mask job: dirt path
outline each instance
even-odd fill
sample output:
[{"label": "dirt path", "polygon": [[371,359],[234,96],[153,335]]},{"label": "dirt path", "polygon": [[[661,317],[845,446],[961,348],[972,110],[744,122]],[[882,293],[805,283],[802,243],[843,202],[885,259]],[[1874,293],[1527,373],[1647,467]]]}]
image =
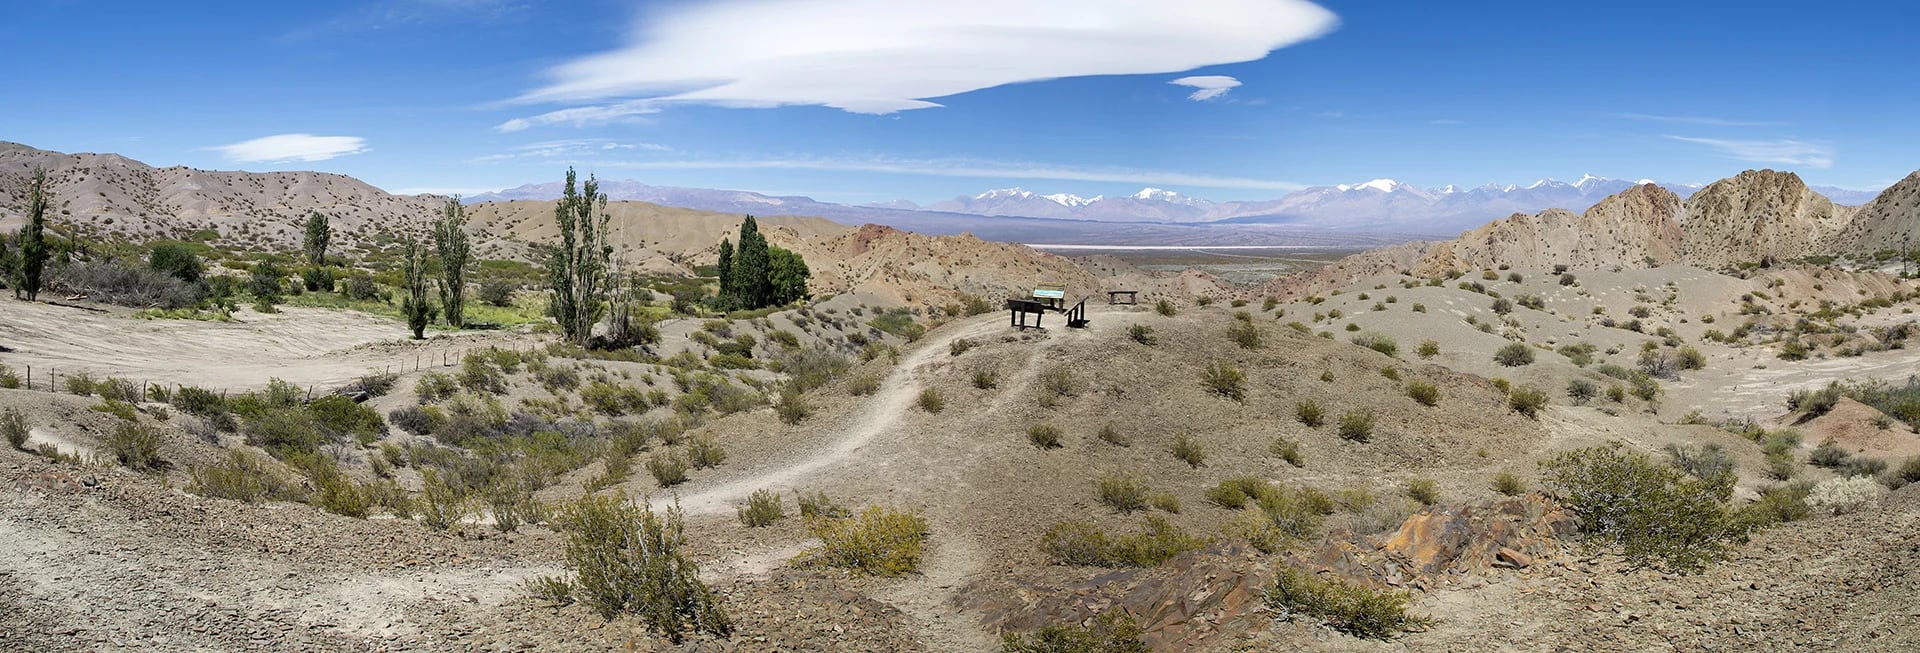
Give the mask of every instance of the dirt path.
[{"label": "dirt path", "polygon": [[996,316],[955,326],[926,339],[881,382],[881,387],[859,411],[845,417],[838,429],[842,434],[825,449],[802,455],[790,464],[776,468],[752,471],[747,475],[679,497],[681,508],[688,516],[728,514],[754,491],[772,487],[790,487],[803,478],[828,473],[831,468],[846,464],[877,437],[893,429],[917,398],[922,388],[922,369],[948,355],[948,344],[960,338],[979,337],[1003,327]]}]

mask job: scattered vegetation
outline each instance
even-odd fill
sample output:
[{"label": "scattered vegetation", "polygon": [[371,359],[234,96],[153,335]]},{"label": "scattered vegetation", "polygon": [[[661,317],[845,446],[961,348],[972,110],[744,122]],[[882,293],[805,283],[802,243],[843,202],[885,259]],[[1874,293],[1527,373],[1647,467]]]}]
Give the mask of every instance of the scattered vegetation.
[{"label": "scattered vegetation", "polygon": [[1008,632],[1002,635],[1001,653],[1146,653],[1150,650],[1143,638],[1144,632],[1132,617],[1120,608],[1109,608],[1096,617],[1090,624],[1051,624],[1029,635]]},{"label": "scattered vegetation", "polygon": [[638,617],[654,631],[678,643],[689,630],[723,636],[733,628],[716,595],[699,579],[698,566],[681,552],[685,542],[683,517],[676,506],[660,516],[644,501],[636,505],[625,497],[589,496],[561,505],[558,522],[566,538],[565,559],[568,570],[574,575],[571,592],[607,620],[626,613]]},{"label": "scattered vegetation", "polygon": [[1645,455],[1613,444],[1563,452],[1545,464],[1545,487],[1577,516],[1582,530],[1601,541],[1621,546],[1628,559],[1645,564],[1656,564],[1680,570],[1693,570],[1724,556],[1728,542],[1742,534],[1726,505],[1735,481],[1729,472],[1702,479],[1667,465],[1657,464]]},{"label": "scattered vegetation", "polygon": [[924,543],[931,534],[926,520],[917,514],[873,506],[856,515],[845,517],[818,517],[808,520],[808,531],[822,543],[802,553],[795,561],[800,566],[820,566],[846,569],[877,576],[901,576],[918,570]]},{"label": "scattered vegetation", "polygon": [[1288,566],[1280,572],[1266,594],[1267,601],[1276,608],[1288,612],[1296,612],[1323,620],[1330,626],[1358,637],[1384,639],[1402,631],[1430,625],[1430,619],[1409,614],[1407,608],[1412,598],[1407,592],[1375,589],[1359,583],[1334,577],[1320,578]]}]

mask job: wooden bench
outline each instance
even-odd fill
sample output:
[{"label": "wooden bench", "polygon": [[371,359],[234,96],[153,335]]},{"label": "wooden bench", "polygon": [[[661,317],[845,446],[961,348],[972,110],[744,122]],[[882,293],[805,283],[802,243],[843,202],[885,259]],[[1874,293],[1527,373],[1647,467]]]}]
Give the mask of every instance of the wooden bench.
[{"label": "wooden bench", "polygon": [[[1109,290],[1107,293],[1107,303],[1111,305],[1120,304],[1129,305],[1133,305],[1137,304],[1137,295],[1138,291],[1132,290]],[[1121,302],[1120,298],[1124,294],[1125,300]]]},{"label": "wooden bench", "polygon": [[[1006,306],[1010,313],[1010,326],[1022,329],[1029,328],[1042,328],[1041,323],[1045,313],[1050,307],[1045,303],[1038,301],[1019,299],[1007,299]],[[1032,315],[1033,319],[1030,325],[1027,321],[1027,315]]]}]

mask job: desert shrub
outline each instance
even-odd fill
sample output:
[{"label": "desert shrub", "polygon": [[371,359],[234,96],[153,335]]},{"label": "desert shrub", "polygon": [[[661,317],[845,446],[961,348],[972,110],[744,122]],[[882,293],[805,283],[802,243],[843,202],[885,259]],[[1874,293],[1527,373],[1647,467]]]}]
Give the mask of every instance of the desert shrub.
[{"label": "desert shrub", "polygon": [[1357,442],[1367,442],[1372,434],[1375,418],[1372,412],[1361,410],[1353,410],[1345,413],[1339,418],[1338,429],[1339,435],[1344,439]]},{"label": "desert shrub", "polygon": [[146,308],[175,309],[193,307],[201,301],[203,293],[199,285],[182,280],[166,272],[143,266],[130,265],[114,260],[74,261],[73,263],[48,267],[45,288],[69,295],[85,295],[91,300],[123,306]]},{"label": "desert shrub", "polygon": [[1407,496],[1423,505],[1432,505],[1438,502],[1440,497],[1437,485],[1432,479],[1411,479],[1406,489]]},{"label": "desert shrub", "polygon": [[1176,514],[1181,513],[1181,504],[1177,496],[1166,492],[1154,493],[1150,498],[1148,502],[1156,509],[1164,512]]},{"label": "desert shrub", "polygon": [[1059,564],[1111,567],[1153,567],[1183,552],[1205,546],[1206,540],[1189,534],[1160,515],[1148,515],[1146,519],[1146,528],[1138,534],[1110,537],[1093,524],[1080,521],[1059,522],[1042,534],[1041,548],[1052,560]]},{"label": "desert shrub", "polygon": [[1493,478],[1491,485],[1496,492],[1506,496],[1517,496],[1525,491],[1525,483],[1517,476],[1508,472],[1501,472]]},{"label": "desert shrub", "polygon": [[1893,481],[1890,485],[1901,486],[1914,483],[1920,483],[1920,454],[1906,459],[1893,473],[1889,478]]},{"label": "desert shrub", "polygon": [[1312,399],[1300,401],[1296,405],[1296,419],[1302,424],[1309,427],[1318,427],[1324,424],[1325,420],[1324,410]]},{"label": "desert shrub", "polygon": [[997,387],[998,381],[998,374],[997,370],[993,368],[983,367],[973,371],[971,380],[974,388],[985,390]]},{"label": "desert shrub", "polygon": [[1243,349],[1256,349],[1262,346],[1263,338],[1260,329],[1250,321],[1236,320],[1234,325],[1227,330],[1228,338]]},{"label": "desert shrub", "polygon": [[693,469],[703,469],[715,467],[725,460],[726,453],[710,436],[702,436],[692,439],[689,443],[687,449],[687,461]]},{"label": "desert shrub", "polygon": [[437,470],[430,468],[422,468],[422,488],[416,505],[420,510],[422,524],[432,530],[445,531],[459,524],[470,512],[470,501],[458,488],[446,482]]},{"label": "desert shrub", "polygon": [[1508,394],[1509,408],[1530,418],[1537,417],[1538,413],[1545,408],[1548,402],[1547,396],[1544,392],[1529,386],[1518,386],[1511,389]]},{"label": "desert shrub", "polygon": [[498,307],[506,307],[511,305],[513,296],[517,289],[515,285],[503,279],[494,278],[483,281],[477,290],[476,297],[479,301]]},{"label": "desert shrub", "polygon": [[1424,360],[1436,356],[1441,352],[1437,340],[1428,339],[1421,342],[1416,351],[1417,355]]},{"label": "desert shrub", "polygon": [[852,360],[847,356],[824,346],[786,349],[775,355],[768,366],[770,370],[788,375],[790,385],[803,392],[822,387],[846,374],[852,368]]},{"label": "desert shrub", "polygon": [[1175,441],[1171,448],[1172,455],[1177,459],[1188,464],[1192,467],[1197,468],[1203,464],[1206,456],[1204,446],[1196,439],[1185,433],[1181,433],[1176,436]]},{"label": "desert shrub", "polygon": [[68,375],[64,382],[65,389],[68,393],[81,396],[89,396],[95,393],[96,382],[90,373],[83,371]]},{"label": "desert shrub", "polygon": [[1202,371],[1201,380],[1202,386],[1212,393],[1238,401],[1245,401],[1245,377],[1240,368],[1228,362],[1213,361]]},{"label": "desert shrub", "polygon": [[579,394],[581,401],[596,412],[610,416],[617,416],[628,413],[644,413],[651,407],[652,403],[643,389],[631,385],[617,384],[601,381],[595,381],[582,387]]},{"label": "desert shrub", "polygon": [[470,354],[463,358],[461,371],[457,379],[459,385],[472,392],[490,394],[503,394],[506,390],[506,381],[502,371],[491,363],[487,356]]},{"label": "desert shrub", "polygon": [[978,345],[973,340],[965,338],[958,338],[949,342],[949,350],[950,356],[959,356]]},{"label": "desert shrub", "polygon": [[3,435],[9,446],[18,450],[25,450],[25,445],[29,437],[30,429],[23,414],[17,409],[9,407],[0,413],[0,435]]},{"label": "desert shrub", "polygon": [[1270,444],[1270,452],[1294,467],[1304,467],[1304,457],[1299,444],[1296,440],[1283,436],[1275,438]]},{"label": "desert shrub", "polygon": [[935,388],[927,388],[922,390],[917,397],[916,404],[923,411],[937,414],[944,410],[944,400]]},{"label": "desert shrub", "polygon": [[847,389],[850,394],[857,396],[871,395],[878,390],[879,380],[876,376],[869,374],[861,374],[850,379],[847,383]]},{"label": "desert shrub", "polygon": [[1096,495],[1101,502],[1122,513],[1146,509],[1151,490],[1145,482],[1136,476],[1116,473],[1108,473],[1101,476],[1096,483]]},{"label": "desert shrub", "polygon": [[772,490],[757,490],[750,495],[747,504],[736,509],[740,522],[749,527],[762,527],[771,525],[785,516],[780,496]]},{"label": "desert shrub", "polygon": [[313,401],[306,410],[313,416],[315,424],[325,431],[329,439],[338,439],[351,436],[363,442],[370,442],[385,434],[387,427],[377,412],[370,407],[354,402],[351,398],[341,395],[329,395]]},{"label": "desert shrub", "polygon": [[791,425],[798,424],[808,418],[812,414],[812,409],[801,394],[792,388],[784,388],[774,406],[776,413],[783,422]]},{"label": "desert shrub", "polygon": [[1430,619],[1410,614],[1406,611],[1412,596],[1404,591],[1382,590],[1336,577],[1322,579],[1289,566],[1280,572],[1264,596],[1269,604],[1280,610],[1299,613],[1323,620],[1335,629],[1363,638],[1385,639],[1403,630],[1422,627],[1431,623]]},{"label": "desert shrub", "polygon": [[1523,343],[1517,342],[1511,342],[1497,350],[1494,356],[1494,360],[1501,365],[1511,367],[1530,365],[1534,362],[1534,355],[1533,348]]},{"label": "desert shrub", "polygon": [[1135,324],[1128,327],[1128,337],[1140,344],[1150,346],[1157,344],[1157,337],[1154,335],[1152,327],[1144,324]]},{"label": "desert shrub", "polygon": [[1887,470],[1888,464],[1885,460],[1860,456],[1854,456],[1836,471],[1843,476],[1850,477],[1876,477]]},{"label": "desert shrub", "polygon": [[190,414],[204,417],[226,412],[228,408],[221,396],[208,390],[194,386],[180,386],[173,392],[170,403],[175,407]]},{"label": "desert shrub", "polygon": [[1058,428],[1048,424],[1037,424],[1027,428],[1027,435],[1029,440],[1034,446],[1043,450],[1062,447],[1061,434]]},{"label": "desert shrub", "polygon": [[1696,569],[1724,555],[1728,541],[1740,533],[1726,506],[1735,481],[1731,473],[1700,479],[1670,466],[1658,464],[1645,455],[1615,446],[1594,447],[1561,453],[1543,465],[1546,472],[1544,486],[1576,516],[1582,530],[1601,541],[1621,546],[1630,560],[1684,570]]},{"label": "desert shrub", "polygon": [[1384,334],[1373,332],[1366,332],[1354,336],[1350,339],[1353,343],[1373,350],[1393,358],[1397,354],[1397,343],[1393,337]]},{"label": "desert shrub", "polygon": [[94,393],[106,400],[111,402],[136,403],[142,400],[141,387],[133,381],[112,377],[108,377],[94,384]]},{"label": "desert shrub", "polygon": [[1787,400],[1787,407],[1792,411],[1805,413],[1808,418],[1820,417],[1831,411],[1837,404],[1842,395],[1839,385],[1835,383],[1831,383],[1824,388],[1817,390],[1795,390],[1790,393]]},{"label": "desert shrub", "polygon": [[1155,310],[1160,316],[1171,317],[1177,314],[1177,309],[1173,303],[1166,299],[1159,299],[1155,305]]},{"label": "desert shrub", "polygon": [[131,422],[124,422],[117,425],[113,431],[105,439],[104,443],[107,450],[118,463],[136,471],[147,471],[156,470],[163,466],[165,462],[159,457],[160,439],[158,432],[147,426]]},{"label": "desert shrub", "polygon": [[1440,398],[1439,389],[1432,383],[1420,380],[1416,380],[1407,383],[1405,390],[1407,395],[1418,403],[1425,406],[1436,406]]},{"label": "desert shrub", "polygon": [[1695,446],[1675,443],[1670,443],[1664,449],[1671,465],[1698,478],[1711,478],[1724,474],[1731,474],[1734,469],[1734,460],[1718,443],[1708,443]]},{"label": "desert shrub", "polygon": [[1853,476],[1825,480],[1813,486],[1805,501],[1810,507],[1837,515],[1855,512],[1867,503],[1877,498],[1884,488],[1870,476]]},{"label": "desert shrub", "polygon": [[817,490],[811,493],[796,492],[796,502],[803,518],[841,518],[849,516],[852,512],[836,503],[823,491]]},{"label": "desert shrub", "polygon": [[298,493],[282,478],[270,470],[265,460],[256,454],[241,450],[229,450],[220,462],[192,467],[189,471],[190,479],[186,492],[205,497],[230,499],[254,504],[264,499],[293,500],[298,498]]},{"label": "desert shrub", "polygon": [[1694,347],[1683,347],[1676,354],[1677,362],[1680,369],[1685,370],[1698,370],[1705,368],[1706,360],[1704,354]]},{"label": "desert shrub", "polygon": [[1270,485],[1263,479],[1253,476],[1237,476],[1220,481],[1217,485],[1206,492],[1207,501],[1224,508],[1240,509],[1271,491]]},{"label": "desert shrub", "polygon": [[670,451],[659,451],[650,456],[646,464],[648,470],[661,488],[669,488],[683,483],[688,479],[687,474],[688,464],[686,459]]},{"label": "desert shrub", "polygon": [[798,566],[839,568],[877,576],[901,576],[918,570],[924,544],[931,534],[927,521],[917,513],[898,511],[878,506],[872,506],[854,516],[838,518],[823,517],[810,520],[807,525],[810,534],[821,541],[820,545],[802,552],[794,561]]},{"label": "desert shrub", "polygon": [[315,490],[310,499],[313,504],[330,513],[359,519],[363,519],[370,514],[373,506],[373,497],[367,489],[353,482],[330,457],[320,456],[307,457],[304,467]]},{"label": "desert shrub", "polygon": [[392,425],[415,435],[426,435],[432,433],[435,427],[435,423],[429,411],[417,405],[409,405],[389,411],[388,420]]},{"label": "desert shrub", "polygon": [[459,385],[451,375],[435,372],[429,372],[420,376],[415,385],[415,392],[422,403],[438,401],[448,398],[458,392]]},{"label": "desert shrub", "polygon": [[1053,367],[1041,372],[1040,379],[1042,388],[1049,394],[1059,397],[1069,397],[1077,395],[1081,389],[1081,383],[1073,374],[1071,370],[1065,367]]},{"label": "desert shrub", "polygon": [[1795,361],[1803,360],[1808,357],[1810,351],[1808,347],[1797,338],[1791,338],[1782,342],[1777,357],[1782,360]]},{"label": "desert shrub", "polygon": [[4,364],[0,364],[0,388],[9,389],[17,389],[22,387],[22,381],[17,372],[10,367]]},{"label": "desert shrub", "polygon": [[1146,653],[1150,650],[1143,638],[1144,631],[1123,609],[1109,608],[1096,617],[1091,624],[1083,625],[1078,623],[1050,624],[1027,636],[1009,632],[1002,635],[1000,653]]},{"label": "desert shrub", "polygon": [[557,522],[566,538],[565,553],[566,566],[574,575],[574,594],[609,621],[623,613],[637,616],[656,632],[678,643],[689,630],[724,636],[733,628],[716,595],[699,580],[698,566],[681,551],[685,545],[684,522],[678,507],[657,515],[645,501],[637,505],[624,497],[588,496],[562,505]]},{"label": "desert shrub", "polygon": [[1841,468],[1850,462],[1852,458],[1851,454],[1832,441],[1826,441],[1811,451],[1808,460],[1808,464],[1828,468]]},{"label": "desert shrub", "polygon": [[1782,523],[1801,520],[1812,516],[1813,509],[1806,500],[1814,487],[1810,482],[1781,483],[1761,490],[1757,499],[1739,510],[1734,517],[1742,531],[1750,531]]},{"label": "desert shrub", "polygon": [[1497,314],[1504,315],[1511,313],[1513,309],[1513,303],[1509,300],[1505,298],[1496,298],[1490,305],[1490,310]]},{"label": "desert shrub", "polygon": [[1569,381],[1567,392],[1568,397],[1576,404],[1583,404],[1595,397],[1598,391],[1597,385],[1588,379],[1576,378]]}]

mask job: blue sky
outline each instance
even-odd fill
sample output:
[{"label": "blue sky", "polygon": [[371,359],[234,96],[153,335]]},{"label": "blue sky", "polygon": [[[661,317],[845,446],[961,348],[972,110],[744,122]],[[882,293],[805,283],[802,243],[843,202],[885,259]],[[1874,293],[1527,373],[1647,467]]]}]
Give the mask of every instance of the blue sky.
[{"label": "blue sky", "polygon": [[790,0],[672,1],[398,0],[330,3],[11,0],[0,31],[11,61],[1,74],[0,139],[61,151],[119,152],[155,165],[254,170],[312,169],[352,175],[393,191],[478,191],[556,179],[569,163],[605,178],[811,196],[828,201],[935,200],[1006,186],[1093,196],[1156,186],[1221,200],[1274,198],[1298,187],[1389,177],[1427,187],[1597,175],[1701,183],[1760,166],[1797,171],[1811,183],[1877,190],[1920,167],[1920,52],[1904,27],[1920,23],[1920,9],[1907,2],[1391,2],[1271,0],[924,0]]}]

